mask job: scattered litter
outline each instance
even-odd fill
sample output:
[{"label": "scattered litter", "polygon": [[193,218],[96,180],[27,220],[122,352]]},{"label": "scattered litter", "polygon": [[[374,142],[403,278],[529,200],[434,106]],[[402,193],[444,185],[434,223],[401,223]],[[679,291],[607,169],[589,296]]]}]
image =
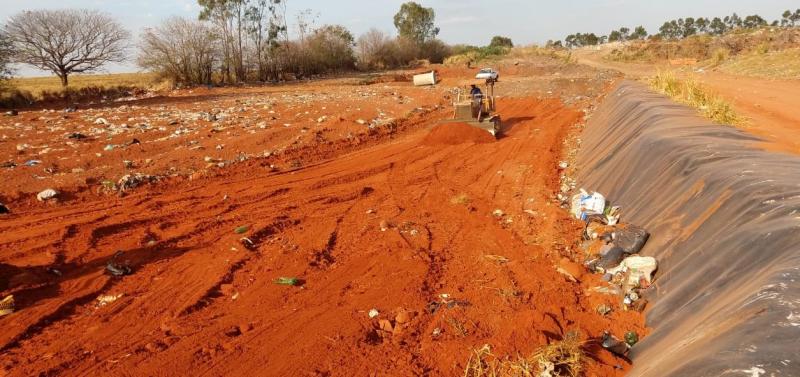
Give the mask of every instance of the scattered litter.
[{"label": "scattered litter", "polygon": [[13,295],[8,295],[1,301],[0,302],[0,317],[13,313],[15,309],[15,303]]},{"label": "scattered litter", "polygon": [[608,314],[612,311],[612,309],[609,305],[605,304],[600,304],[596,309],[597,313],[604,316]]},{"label": "scattered litter", "polygon": [[114,302],[123,296],[123,294],[121,293],[117,295],[104,295],[98,296],[96,300],[97,302],[95,305],[96,308],[100,308]]},{"label": "scattered litter", "polygon": [[115,145],[109,144],[104,147],[104,151],[113,151],[115,149]]},{"label": "scattered litter", "polygon": [[76,133],[71,133],[68,137],[68,139],[78,140],[82,140],[88,138],[87,136],[81,133],[80,133],[74,132]]},{"label": "scattered litter", "polygon": [[243,234],[247,232],[250,228],[249,226],[240,226],[236,228],[235,228],[234,232],[237,234]]},{"label": "scattered litter", "polygon": [[373,308],[368,313],[369,318],[374,318],[378,316],[379,315],[379,311],[377,309]]},{"label": "scattered litter", "polygon": [[620,340],[608,332],[604,332],[602,338],[602,347],[608,350],[617,355],[621,356],[626,357],[630,349],[630,345],[625,342]]},{"label": "scattered litter", "polygon": [[432,314],[439,310],[440,308],[451,309],[460,306],[462,307],[471,306],[470,302],[465,300],[461,300],[453,299],[450,295],[446,293],[439,294],[439,300],[430,302],[427,306],[428,312]]},{"label": "scattered litter", "polygon": [[56,198],[59,194],[56,190],[52,189],[46,189],[37,194],[37,200],[41,201],[45,201],[51,199]]},{"label": "scattered litter", "polygon": [[294,277],[278,277],[274,282],[274,283],[279,285],[296,286],[300,285],[300,280]]},{"label": "scattered litter", "polygon": [[240,241],[243,246],[246,249],[251,251],[256,249],[256,247],[255,243],[251,239],[244,237],[240,239]]},{"label": "scattered litter", "polygon": [[113,276],[123,276],[132,274],[132,269],[129,265],[129,262],[127,261],[123,263],[116,261],[124,253],[119,250],[109,261],[106,266],[106,270]]},{"label": "scattered litter", "polygon": [[27,161],[22,165],[30,167],[38,165],[42,163],[42,161],[40,160],[31,160]]},{"label": "scattered litter", "polygon": [[651,283],[652,275],[657,268],[657,261],[652,257],[644,257],[636,255],[624,259],[620,265],[607,271],[613,275],[621,272],[628,276],[627,277],[622,284],[632,288],[636,287],[640,287],[645,283],[648,287]]},{"label": "scattered litter", "polygon": [[632,347],[633,346],[639,341],[639,338],[637,333],[633,331],[630,331],[626,333],[624,337],[627,344]]},{"label": "scattered litter", "polygon": [[558,169],[564,170],[568,168],[569,167],[569,163],[565,161],[561,161],[558,166],[560,168]]},{"label": "scattered litter", "polygon": [[120,191],[124,191],[132,189],[139,186],[144,183],[151,183],[159,181],[159,177],[155,176],[148,175],[140,173],[136,173],[125,175],[121,177],[117,184]]},{"label": "scattered litter", "polygon": [[13,109],[4,113],[5,116],[16,116],[18,115],[18,111]]},{"label": "scattered litter", "polygon": [[586,220],[588,216],[593,214],[600,215],[604,214],[606,203],[605,197],[602,194],[595,192],[590,195],[587,191],[581,188],[580,192],[572,197],[572,205],[571,212],[576,219]]},{"label": "scattered litter", "polygon": [[644,229],[640,227],[632,225],[626,225],[623,227],[618,227],[613,236],[614,244],[619,247],[622,248],[625,254],[637,254],[643,247],[649,238],[649,233]]}]

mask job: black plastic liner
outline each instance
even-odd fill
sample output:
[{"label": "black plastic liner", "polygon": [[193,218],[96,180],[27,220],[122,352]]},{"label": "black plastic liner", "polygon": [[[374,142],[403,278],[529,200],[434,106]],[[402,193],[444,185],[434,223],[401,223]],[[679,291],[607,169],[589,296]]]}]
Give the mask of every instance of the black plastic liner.
[{"label": "black plastic liner", "polygon": [[656,257],[659,265],[646,314],[651,333],[633,348],[630,355],[635,364],[630,376],[800,376],[800,157],[761,150],[753,146],[759,139],[739,129],[713,124],[697,115],[695,111],[650,91],[642,84],[625,81],[607,97],[589,122],[583,136],[579,159],[581,187],[602,192],[613,204],[622,206],[622,222],[640,225],[652,235],[640,254]]}]

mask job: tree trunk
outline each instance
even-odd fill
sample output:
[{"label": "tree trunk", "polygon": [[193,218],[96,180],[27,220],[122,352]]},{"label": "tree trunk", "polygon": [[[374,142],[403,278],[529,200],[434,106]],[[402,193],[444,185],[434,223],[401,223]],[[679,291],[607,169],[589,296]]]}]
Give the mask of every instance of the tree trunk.
[{"label": "tree trunk", "polygon": [[62,72],[58,74],[58,76],[60,79],[63,91],[64,90],[66,90],[68,85],[68,75],[66,72]]}]

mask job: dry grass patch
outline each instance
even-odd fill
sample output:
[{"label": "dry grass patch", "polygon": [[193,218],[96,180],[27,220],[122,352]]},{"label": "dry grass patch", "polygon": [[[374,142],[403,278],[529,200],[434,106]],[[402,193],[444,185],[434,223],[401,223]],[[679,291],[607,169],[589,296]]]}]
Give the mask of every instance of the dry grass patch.
[{"label": "dry grass patch", "polygon": [[[158,80],[156,75],[151,73],[126,73],[122,74],[73,75],[69,77],[69,90],[79,90],[85,88],[111,88],[124,87],[141,88],[146,89],[157,84]],[[44,95],[42,94],[60,92],[62,89],[59,78],[55,76],[41,77],[15,78],[10,80],[9,84],[17,90],[30,92],[36,98],[40,98]]]},{"label": "dry grass patch", "polygon": [[800,48],[795,48],[781,51],[759,52],[739,56],[734,59],[729,60],[720,66],[721,71],[732,74],[765,78],[786,79],[800,79]]},{"label": "dry grass patch", "polygon": [[539,348],[529,356],[525,357],[520,356],[513,360],[507,358],[502,359],[493,354],[489,345],[485,345],[478,349],[474,350],[467,363],[463,377],[576,377],[581,375],[586,357],[582,348],[583,344],[579,339],[578,332],[569,332],[564,339]]},{"label": "dry grass patch", "polygon": [[660,72],[650,80],[650,87],[657,91],[666,95],[677,101],[688,105],[698,110],[707,118],[721,124],[739,126],[744,125],[744,119],[737,114],[729,103],[717,95],[712,93],[695,80],[691,79],[679,79],[673,74],[669,72]]}]

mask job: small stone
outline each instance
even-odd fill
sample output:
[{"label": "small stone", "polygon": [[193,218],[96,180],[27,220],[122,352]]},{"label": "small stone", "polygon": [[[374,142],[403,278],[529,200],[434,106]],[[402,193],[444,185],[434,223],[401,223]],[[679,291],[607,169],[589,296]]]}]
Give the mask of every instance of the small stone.
[{"label": "small stone", "polygon": [[493,215],[496,217],[502,217],[506,214],[502,211],[503,210],[497,209],[493,211]]},{"label": "small stone", "polygon": [[134,167],[134,165],[133,161],[127,160],[123,160],[123,164],[125,168],[130,169]]},{"label": "small stone", "polygon": [[410,316],[409,312],[405,310],[401,310],[396,316],[395,319],[396,323],[401,324],[405,324],[409,322],[410,322]]},{"label": "small stone", "polygon": [[16,145],[16,150],[20,152],[22,152],[30,148],[30,145],[28,144],[20,144]]},{"label": "small stone", "polygon": [[37,194],[37,199],[40,201],[44,201],[55,198],[58,196],[58,192],[56,190],[52,189],[47,189]]},{"label": "small stone", "polygon": [[379,315],[379,311],[377,309],[373,308],[368,313],[369,318],[374,318],[378,316]]},{"label": "small stone", "polygon": [[99,125],[108,125],[108,121],[106,119],[102,118],[97,118],[96,120],[95,118],[94,124]]},{"label": "small stone", "polygon": [[383,319],[378,322],[380,329],[384,331],[391,332],[393,331],[393,327],[390,321],[385,319]]},{"label": "small stone", "polygon": [[104,147],[105,152],[106,151],[113,151],[115,148],[115,146],[111,144],[109,144]]},{"label": "small stone", "polygon": [[565,161],[561,161],[558,166],[559,166],[559,169],[563,170],[568,168],[569,167],[569,163]]},{"label": "small stone", "polygon": [[381,231],[385,231],[389,229],[390,229],[390,223],[386,220],[381,220],[380,224],[379,224]]},{"label": "small stone", "polygon": [[356,119],[356,123],[360,124],[361,125],[365,125],[366,123],[366,121],[362,119],[358,119],[357,121]]}]

